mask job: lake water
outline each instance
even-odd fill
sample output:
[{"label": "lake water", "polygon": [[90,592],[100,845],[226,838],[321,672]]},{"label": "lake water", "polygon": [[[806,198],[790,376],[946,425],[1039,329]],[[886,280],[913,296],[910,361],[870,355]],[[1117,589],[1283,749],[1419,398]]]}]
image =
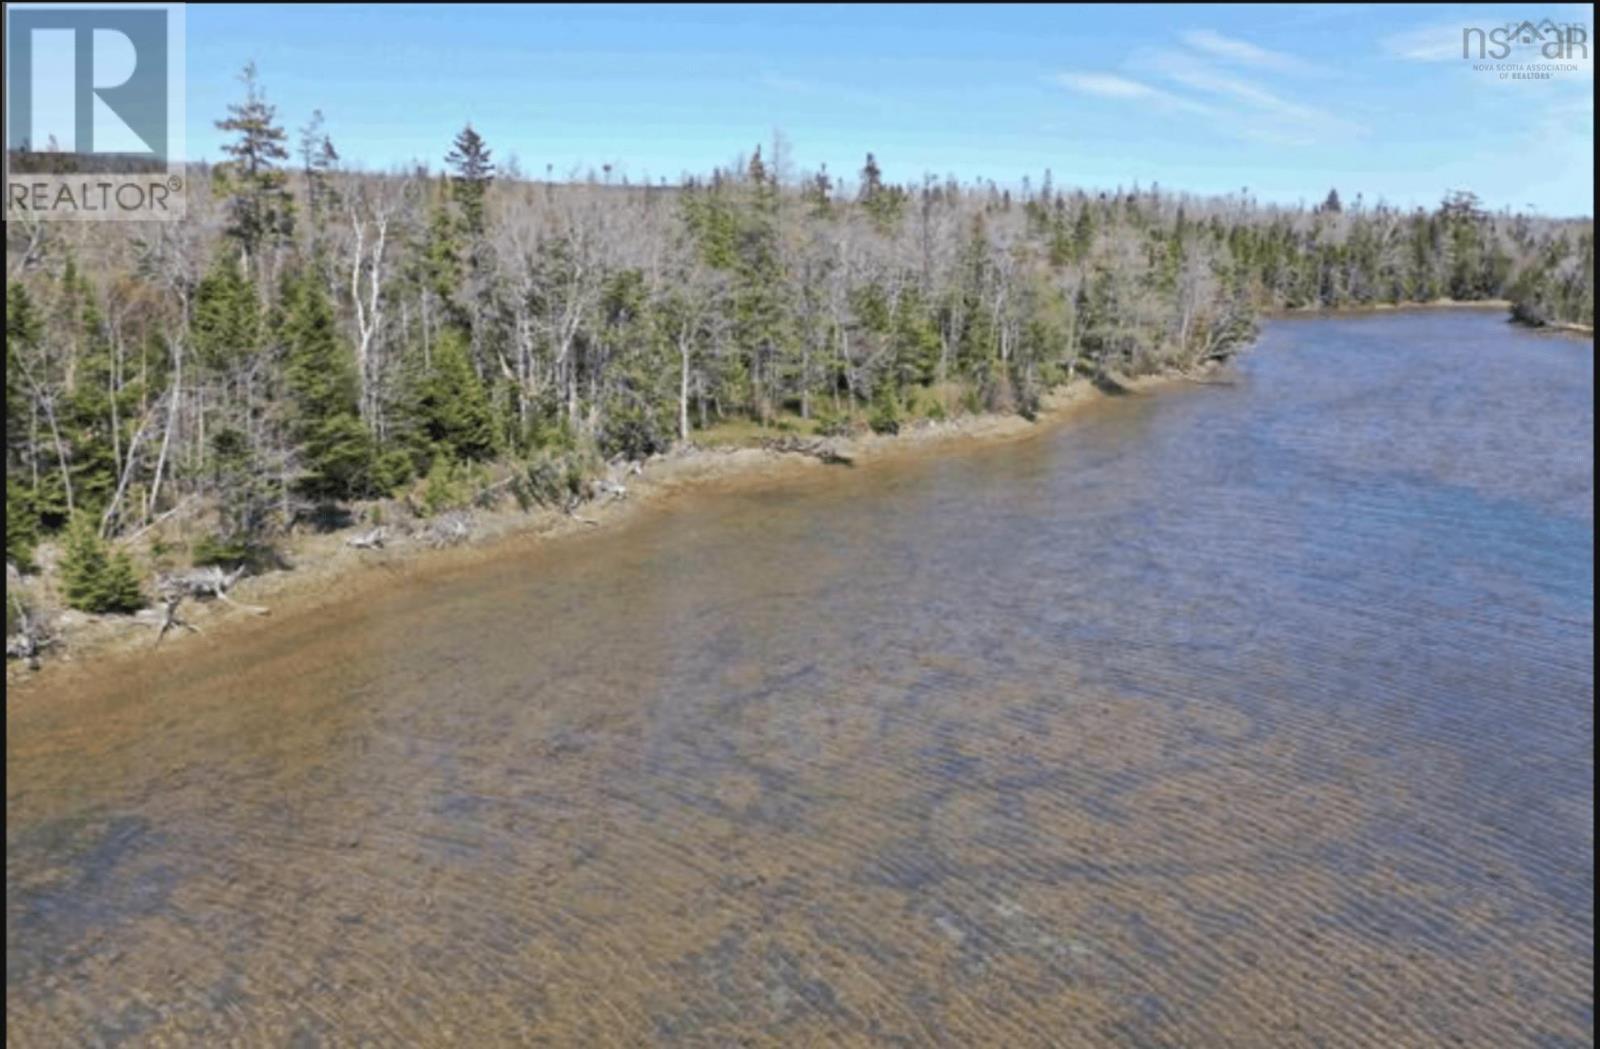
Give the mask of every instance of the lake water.
[{"label": "lake water", "polygon": [[1520,332],[1494,313],[1467,311],[1274,321],[1222,384],[1112,399],[1032,439],[680,499],[621,530],[504,554],[467,569],[408,575],[374,596],[29,687],[7,702],[7,1044],[927,1044],[1178,1046],[1581,1046],[1594,1040],[1593,342]]}]

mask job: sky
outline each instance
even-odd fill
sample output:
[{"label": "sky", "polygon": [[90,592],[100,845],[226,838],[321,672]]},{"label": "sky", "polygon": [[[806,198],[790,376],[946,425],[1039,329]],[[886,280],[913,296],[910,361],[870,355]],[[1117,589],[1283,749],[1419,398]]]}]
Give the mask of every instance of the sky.
[{"label": "sky", "polygon": [[796,175],[820,166],[853,180],[870,150],[890,181],[914,181],[928,173],[1013,186],[1050,170],[1055,186],[1106,189],[1136,184],[1213,195],[1239,191],[1284,204],[1319,201],[1329,190],[1404,207],[1435,204],[1448,190],[1471,189],[1490,205],[1564,216],[1593,214],[1593,61],[1588,55],[1543,81],[1502,77],[1506,63],[1546,61],[1530,51],[1483,63],[1461,59],[1462,29],[1530,20],[1582,25],[1593,51],[1593,5],[1419,6],[776,7],[234,6],[194,5],[187,8],[187,148],[191,157],[219,158],[220,134],[212,124],[241,93],[237,72],[251,60],[283,124],[294,130],[318,108],[344,160],[374,170],[424,161],[437,170],[455,132],[470,120],[502,163],[512,158],[526,175],[566,177],[607,165],[635,181],[704,174],[783,132]]}]

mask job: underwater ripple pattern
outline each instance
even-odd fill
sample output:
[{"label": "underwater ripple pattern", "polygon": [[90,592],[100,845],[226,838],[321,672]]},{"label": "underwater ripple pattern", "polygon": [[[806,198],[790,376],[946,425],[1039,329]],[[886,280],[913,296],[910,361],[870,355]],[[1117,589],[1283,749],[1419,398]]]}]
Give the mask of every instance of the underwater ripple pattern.
[{"label": "underwater ripple pattern", "polygon": [[688,500],[626,530],[397,583],[374,600],[271,623],[224,646],[195,643],[7,703],[7,1043],[17,1045],[762,1044],[1224,1046],[1576,1046],[1593,1044],[1593,343],[1527,335],[1481,313],[1275,321],[1226,385],[1114,400],[1035,440]]}]

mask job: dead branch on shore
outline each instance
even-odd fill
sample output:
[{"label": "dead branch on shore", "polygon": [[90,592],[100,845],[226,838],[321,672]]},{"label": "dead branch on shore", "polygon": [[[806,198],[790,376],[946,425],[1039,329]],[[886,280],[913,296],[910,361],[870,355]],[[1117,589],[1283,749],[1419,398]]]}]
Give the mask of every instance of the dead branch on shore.
[{"label": "dead branch on shore", "polygon": [[627,490],[625,486],[608,478],[601,478],[591,482],[597,498],[602,495],[608,496],[614,501],[626,498]]},{"label": "dead branch on shore", "polygon": [[580,504],[579,498],[574,494],[564,502],[562,508],[564,514],[574,520],[591,527],[598,527],[599,521],[579,516],[575,511]]},{"label": "dead branch on shore", "polygon": [[270,610],[264,607],[244,604],[233,600],[227,593],[245,573],[245,565],[240,565],[231,573],[224,573],[219,566],[212,565],[183,572],[165,575],[158,581],[158,590],[165,598],[176,595],[180,601],[186,597],[197,599],[218,599],[232,606],[256,615],[267,615]]},{"label": "dead branch on shore", "polygon": [[196,634],[201,633],[200,629],[181,617],[178,613],[178,609],[184,597],[183,593],[171,592],[163,596],[164,615],[159,627],[155,644],[159,645],[169,631],[176,628],[182,628]]},{"label": "dead branch on shore", "polygon": [[49,633],[43,623],[29,616],[26,609],[13,594],[12,600],[17,612],[18,633],[6,637],[6,659],[19,659],[25,661],[29,669],[38,670],[40,665],[39,655],[44,649],[60,643],[58,638]]},{"label": "dead branch on shore", "polygon": [[819,439],[808,439],[790,435],[776,438],[766,438],[761,443],[761,447],[771,452],[799,454],[809,456],[829,465],[853,465],[853,460],[836,449],[831,442]]},{"label": "dead branch on shore", "polygon": [[470,538],[472,527],[472,518],[467,514],[456,510],[442,515],[433,521],[424,532],[424,541],[434,548],[441,548],[461,543]]},{"label": "dead branch on shore", "polygon": [[387,539],[387,528],[383,526],[377,526],[365,532],[359,533],[346,539],[346,545],[356,549],[383,549]]}]

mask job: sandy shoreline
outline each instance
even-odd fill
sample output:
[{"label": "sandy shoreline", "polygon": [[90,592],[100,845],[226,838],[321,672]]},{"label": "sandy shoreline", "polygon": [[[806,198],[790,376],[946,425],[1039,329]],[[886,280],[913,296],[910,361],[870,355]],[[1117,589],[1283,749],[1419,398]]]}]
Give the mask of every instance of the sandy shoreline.
[{"label": "sandy shoreline", "polygon": [[[641,465],[639,473],[616,477],[628,489],[625,499],[598,499],[579,507],[577,519],[554,510],[523,512],[514,506],[472,511],[472,537],[457,546],[436,549],[416,537],[396,536],[383,550],[356,550],[345,542],[366,526],[292,537],[283,546],[292,568],[242,579],[230,594],[240,602],[270,608],[266,619],[216,601],[185,601],[181,614],[203,632],[171,631],[160,644],[160,659],[181,658],[183,652],[223,644],[238,631],[262,628],[268,622],[300,617],[339,602],[356,600],[378,588],[455,572],[522,550],[543,549],[554,541],[572,541],[629,526],[674,499],[713,489],[759,487],[851,467],[825,464],[808,455],[749,447],[724,449],[698,448],[661,455]],[[1078,416],[1085,408],[1111,399],[1086,379],[1078,379],[1047,394],[1034,423],[1017,415],[977,414],[937,423],[921,422],[893,436],[869,434],[831,440],[831,446],[858,466],[945,453],[952,448],[1007,442],[1041,435]],[[68,683],[75,670],[102,672],[110,662],[154,653],[160,615],[154,608],[129,616],[94,616],[68,611],[57,621],[62,644],[33,672],[18,661],[7,662],[7,685],[48,686]],[[1195,379],[1171,373],[1120,381],[1131,394],[1146,394]]]}]

